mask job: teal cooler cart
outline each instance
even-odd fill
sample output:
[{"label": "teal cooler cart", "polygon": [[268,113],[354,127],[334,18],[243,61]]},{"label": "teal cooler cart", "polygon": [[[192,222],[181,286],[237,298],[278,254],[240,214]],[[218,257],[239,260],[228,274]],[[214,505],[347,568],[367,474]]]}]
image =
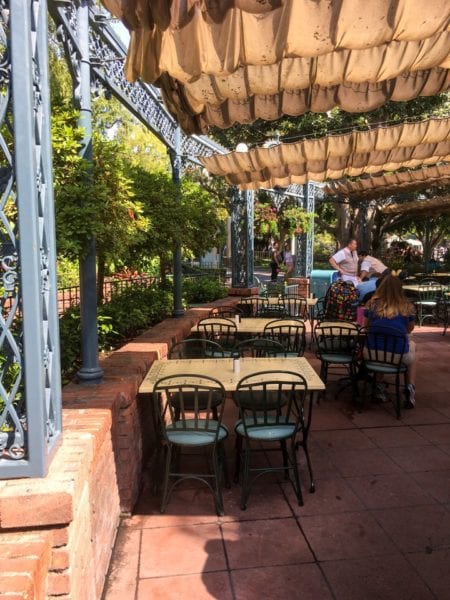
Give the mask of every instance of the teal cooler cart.
[{"label": "teal cooler cart", "polygon": [[317,270],[311,270],[310,281],[310,292],[317,298],[321,298],[325,297],[327,291],[330,285],[337,280],[338,276],[338,271],[334,270]]}]

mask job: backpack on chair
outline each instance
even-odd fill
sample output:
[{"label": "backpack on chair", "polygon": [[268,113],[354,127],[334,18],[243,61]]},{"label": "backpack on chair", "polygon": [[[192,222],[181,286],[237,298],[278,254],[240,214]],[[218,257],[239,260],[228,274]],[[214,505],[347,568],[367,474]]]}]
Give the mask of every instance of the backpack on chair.
[{"label": "backpack on chair", "polygon": [[341,280],[339,280],[329,286],[325,299],[325,320],[333,320],[356,321],[356,311],[358,303],[358,295],[357,290],[352,282],[348,282]]}]

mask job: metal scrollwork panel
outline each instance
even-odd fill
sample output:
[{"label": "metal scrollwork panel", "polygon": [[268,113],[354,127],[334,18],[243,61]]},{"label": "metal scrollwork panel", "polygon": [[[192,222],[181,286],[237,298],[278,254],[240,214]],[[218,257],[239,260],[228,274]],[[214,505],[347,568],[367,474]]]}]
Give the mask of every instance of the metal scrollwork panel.
[{"label": "metal scrollwork panel", "polygon": [[[170,148],[175,149],[175,131],[178,124],[165,108],[158,88],[141,82],[130,83],[124,75],[124,64],[126,53],[126,48],[110,24],[111,18],[107,11],[97,6],[91,6],[89,11],[90,39],[90,54],[93,79],[92,84],[94,92],[104,88],[108,94],[112,94],[164,143]],[[55,0],[49,0],[50,13],[57,26],[58,40],[63,43],[70,70],[75,84],[75,101],[79,100],[79,62],[80,56],[76,36],[77,18],[76,3],[59,3]],[[181,134],[181,154],[187,159],[198,163],[197,156],[208,156],[216,152],[223,153],[227,150],[204,136],[188,136]]]},{"label": "metal scrollwork panel", "polygon": [[20,299],[17,212],[17,199],[14,166],[14,154],[10,51],[9,38],[9,10],[2,1],[0,13],[0,153],[0,266],[1,270],[0,297],[0,462],[4,460],[18,460],[26,455],[25,441],[27,422],[23,380],[21,297]]},{"label": "metal scrollwork panel", "polygon": [[232,286],[237,288],[242,287],[252,287],[254,277],[253,270],[253,256],[254,252],[253,247],[253,230],[254,224],[253,213],[254,205],[253,192],[249,191],[244,192],[240,192],[237,188],[233,188],[231,192],[232,196],[231,203],[231,232],[232,254]]},{"label": "metal scrollwork panel", "polygon": [[[296,276],[309,277],[313,266],[314,232],[314,218],[312,217],[309,230],[305,233],[300,234],[297,238],[297,258],[295,268],[295,272]],[[303,207],[307,213],[314,214],[315,208],[315,184],[310,182],[310,183],[304,185],[301,196],[299,193],[299,206]]]},{"label": "metal scrollwork panel", "polygon": [[47,3],[43,0],[10,0],[7,8],[4,2],[0,11],[0,39],[2,54],[0,76],[0,238],[1,245],[0,336],[0,477],[43,476],[48,468],[49,456],[61,431],[61,387],[59,365],[59,338],[56,301],[56,275],[49,105]]}]

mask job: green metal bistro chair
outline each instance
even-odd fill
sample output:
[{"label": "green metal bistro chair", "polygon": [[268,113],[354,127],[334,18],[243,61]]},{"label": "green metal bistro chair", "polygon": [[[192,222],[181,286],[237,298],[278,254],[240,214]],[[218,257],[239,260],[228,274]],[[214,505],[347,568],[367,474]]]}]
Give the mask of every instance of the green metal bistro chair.
[{"label": "green metal bistro chair", "polygon": [[265,307],[268,306],[268,302],[267,298],[258,297],[252,296],[254,297],[247,297],[241,298],[239,303],[239,307],[242,311],[244,317],[248,318],[252,318],[257,317],[259,312]]},{"label": "green metal bistro chair", "polygon": [[257,338],[252,338],[244,340],[238,343],[235,348],[237,354],[242,357],[263,358],[273,358],[283,356],[288,356],[282,344],[270,338],[259,337]]},{"label": "green metal bistro chair", "polygon": [[[307,445],[307,431],[310,421],[311,402],[305,412],[307,390],[307,383],[299,373],[275,370],[257,373],[243,377],[238,384],[234,397],[239,410],[239,419],[235,426],[237,441],[236,450],[237,454],[236,465],[239,470],[236,475],[240,474],[242,487],[241,500],[241,509],[245,511],[252,484],[262,475],[278,471],[284,472],[286,478],[291,481],[299,505],[303,505],[303,500],[297,463],[296,449],[297,437],[303,434],[302,444],[310,467]],[[259,468],[250,466],[252,453],[282,450],[283,465]],[[310,468],[312,489],[313,488],[312,473]],[[272,443],[278,447],[271,448]],[[305,413],[309,416],[305,420]]]},{"label": "green metal bistro chair", "polygon": [[185,359],[218,358],[224,358],[225,354],[223,349],[217,342],[202,338],[189,338],[174,344],[170,349],[168,353],[168,359],[176,359],[180,360]]},{"label": "green metal bistro chair", "polygon": [[209,318],[220,317],[233,319],[236,315],[243,316],[243,312],[239,307],[228,305],[217,307],[211,309],[209,313]]},{"label": "green metal bistro chair", "polygon": [[[175,360],[210,358],[225,358],[225,354],[223,348],[215,342],[201,338],[193,338],[184,340],[173,345],[170,349],[168,355],[168,359]],[[186,392],[184,398],[184,403],[187,410],[193,409],[195,404],[195,396]],[[199,410],[205,410],[208,405],[209,395],[205,394],[203,398],[199,393]],[[217,419],[217,409],[221,401],[220,397],[213,397],[212,402],[212,409],[214,418]],[[177,419],[180,415],[179,407],[180,403],[175,393],[173,399],[174,406],[178,406]]]},{"label": "green metal bistro chair", "polygon": [[272,339],[283,345],[288,357],[292,357],[303,356],[306,343],[306,327],[304,321],[299,319],[287,318],[274,320],[266,324],[263,333],[265,337]]},{"label": "green metal bistro chair", "polygon": [[418,290],[418,297],[413,301],[417,311],[417,319],[420,326],[428,319],[435,320],[436,317],[435,312],[438,301],[442,296],[443,289],[441,284],[433,280],[424,280],[420,282]]},{"label": "green metal bistro chair", "polygon": [[[402,362],[403,356],[406,352],[407,337],[399,334],[399,330],[389,326],[385,326],[372,330],[368,329],[359,331],[363,346],[363,368],[368,374],[383,376],[383,382],[388,386],[392,384],[385,378],[390,376],[394,377],[395,395],[394,407],[396,412],[397,419],[400,419],[401,413],[401,398],[400,381],[403,376],[403,387],[406,388],[407,382],[407,366]],[[373,385],[375,386],[377,377],[373,377]]]},{"label": "green metal bistro chair", "polygon": [[211,317],[200,320],[197,326],[198,331],[203,338],[217,343],[222,347],[225,356],[229,357],[233,355],[233,351],[236,339],[237,327],[235,322],[229,318],[219,317]]},{"label": "green metal bistro chair", "polygon": [[445,336],[449,324],[450,314],[450,289],[447,288],[448,291],[444,291],[442,298],[438,299],[435,309],[435,314],[436,318],[439,322],[443,324],[443,336]]},{"label": "green metal bistro chair", "polygon": [[[197,479],[207,484],[214,496],[216,513],[223,516],[222,477],[228,485],[224,447],[223,441],[228,437],[228,431],[222,423],[222,418],[225,399],[225,390],[220,382],[213,378],[198,374],[180,375],[161,378],[155,383],[153,395],[155,413],[159,415],[159,428],[164,442],[165,458],[161,512],[164,513],[172,491],[180,482],[189,479]],[[184,472],[176,468],[181,458],[181,450],[195,448],[211,449],[212,472],[204,473]],[[213,414],[213,404],[217,410],[217,418]],[[185,404],[186,394],[188,399]]]},{"label": "green metal bistro chair", "polygon": [[324,297],[320,297],[314,307],[313,315],[317,323],[319,323],[325,320],[326,306],[326,298]]},{"label": "green metal bistro chair", "polygon": [[308,310],[307,299],[298,295],[286,294],[281,301],[285,309],[287,317],[297,318],[305,320],[309,318]]},{"label": "green metal bistro chair", "polygon": [[[342,321],[325,321],[316,325],[314,332],[316,343],[316,355],[321,360],[320,377],[326,385],[328,378],[329,368],[332,366],[338,369],[345,369],[348,376],[347,378],[340,378],[339,382],[346,381],[350,383],[352,390],[352,399],[356,400],[358,392],[357,385],[357,357],[359,346],[359,327],[354,323]],[[335,395],[336,398],[347,386],[348,384],[339,388]]]}]

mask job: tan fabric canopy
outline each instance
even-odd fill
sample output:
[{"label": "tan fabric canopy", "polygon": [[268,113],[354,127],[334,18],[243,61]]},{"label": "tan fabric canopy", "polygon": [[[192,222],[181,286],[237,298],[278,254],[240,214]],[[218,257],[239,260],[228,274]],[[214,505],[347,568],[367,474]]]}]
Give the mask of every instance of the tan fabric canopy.
[{"label": "tan fabric canopy", "polygon": [[364,178],[353,181],[346,180],[340,181],[336,181],[325,187],[325,193],[329,195],[340,195],[346,197],[350,197],[354,196],[358,198],[364,199],[388,196],[397,192],[411,191],[435,187],[441,187],[450,186],[450,164],[440,164],[419,169],[412,171],[406,171]]},{"label": "tan fabric canopy", "polygon": [[450,196],[440,196],[442,197],[437,197],[427,200],[420,200],[395,204],[386,207],[381,210],[384,214],[422,214],[424,213],[428,215],[435,214],[439,214],[445,212],[450,212]]},{"label": "tan fabric canopy", "polygon": [[238,185],[243,189],[255,189],[262,187],[286,186],[292,183],[303,184],[310,180],[317,182],[405,168],[413,168],[426,164],[435,164],[442,161],[450,161],[450,118],[440,119],[434,118],[419,122],[379,127],[366,131],[359,131],[290,143],[281,144],[267,148],[254,148],[247,152],[234,152],[227,154],[204,157],[200,159],[209,172],[215,175],[224,176],[231,185]]},{"label": "tan fabric canopy", "polygon": [[213,124],[224,128],[236,123],[250,123],[257,119],[272,120],[284,115],[297,116],[307,111],[324,112],[336,106],[350,112],[370,111],[390,100],[400,101],[439,93],[450,87],[450,2],[446,0],[379,0],[368,2],[353,0],[215,0],[103,0],[104,5],[131,29],[131,39],[125,73],[131,81],[140,78],[161,87],[166,104],[186,132],[201,132]]}]

